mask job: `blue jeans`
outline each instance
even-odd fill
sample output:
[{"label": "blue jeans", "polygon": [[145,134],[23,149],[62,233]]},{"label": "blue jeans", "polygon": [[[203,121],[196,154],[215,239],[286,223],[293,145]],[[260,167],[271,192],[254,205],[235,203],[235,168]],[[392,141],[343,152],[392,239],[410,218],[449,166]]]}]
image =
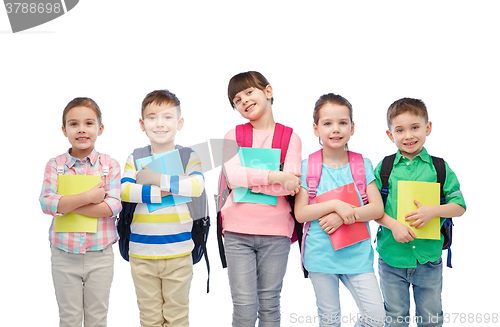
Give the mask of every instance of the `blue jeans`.
[{"label": "blue jeans", "polygon": [[[310,272],[309,276],[311,280],[316,294],[320,327],[325,326],[340,326],[342,322],[347,323],[352,321],[356,321],[355,326],[375,326],[379,327],[383,326],[385,314],[382,298],[376,277],[374,273],[350,274],[333,274]],[[355,300],[360,312],[359,317],[345,317],[341,316],[340,302],[339,297],[339,279],[343,283],[350,292]]]},{"label": "blue jeans", "polygon": [[[410,322],[416,322],[418,326],[442,326],[443,322],[443,316],[441,299],[442,285],[442,259],[424,264],[418,264],[416,268],[396,268],[389,265],[379,258],[379,264],[380,284],[385,303],[386,314],[387,316],[385,326],[408,326]],[[416,308],[415,317],[410,317],[410,295],[409,288],[411,284],[413,288],[414,299]]]},{"label": "blue jeans", "polygon": [[233,326],[242,327],[254,326],[258,317],[260,327],[270,327],[280,326],[280,295],[287,264],[288,256],[290,249],[290,238],[283,236],[271,236],[249,235],[225,232],[225,247],[229,280],[233,304]]}]

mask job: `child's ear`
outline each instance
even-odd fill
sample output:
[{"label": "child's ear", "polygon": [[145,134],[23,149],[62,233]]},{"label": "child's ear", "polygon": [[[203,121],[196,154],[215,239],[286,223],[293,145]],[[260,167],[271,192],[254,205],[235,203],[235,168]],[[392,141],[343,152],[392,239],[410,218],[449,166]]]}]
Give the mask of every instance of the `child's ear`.
[{"label": "child's ear", "polygon": [[354,127],[355,125],[353,121],[351,124],[351,128],[350,135],[352,136],[353,135],[355,130]]},{"label": "child's ear", "polygon": [[102,123],[99,128],[97,136],[98,135],[99,137],[102,133],[104,129],[104,125]]},{"label": "child's ear", "polygon": [[317,124],[315,123],[313,123],[313,127],[314,133],[316,137],[319,137],[320,135]]},{"label": "child's ear", "polygon": [[62,125],[62,131],[65,137],[67,137],[67,133],[64,125]]},{"label": "child's ear", "polygon": [[432,122],[429,121],[426,126],[426,136],[429,136],[432,130]]},{"label": "child's ear", "polygon": [[394,143],[395,141],[394,142],[394,137],[392,133],[391,134],[390,130],[386,130],[386,133],[390,140]]},{"label": "child's ear", "polygon": [[267,100],[270,100],[272,98],[273,94],[273,90],[271,85],[267,85],[264,91],[264,92],[266,95]]},{"label": "child's ear", "polygon": [[140,118],[139,121],[141,130],[144,131],[145,131],[145,129],[144,122],[142,118]]},{"label": "child's ear", "polygon": [[179,118],[177,126],[177,130],[180,131],[182,129],[184,122],[184,120],[182,116],[181,118]]}]

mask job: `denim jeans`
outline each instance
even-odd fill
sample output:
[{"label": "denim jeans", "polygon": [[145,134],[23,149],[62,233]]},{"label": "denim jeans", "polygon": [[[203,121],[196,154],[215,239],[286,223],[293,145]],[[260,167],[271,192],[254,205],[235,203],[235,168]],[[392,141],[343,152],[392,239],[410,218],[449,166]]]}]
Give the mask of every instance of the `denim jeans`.
[{"label": "denim jeans", "polygon": [[[325,273],[309,272],[309,276],[312,282],[316,294],[320,327],[325,326],[341,326],[341,322],[348,323],[352,321],[356,321],[355,326],[375,326],[379,327],[383,326],[385,314],[382,298],[376,277],[374,273],[350,274],[329,274]],[[339,279],[351,293],[359,309],[360,313],[358,318],[351,316],[352,317],[341,316],[341,312],[339,296]]]},{"label": "denim jeans", "polygon": [[[379,258],[379,269],[381,290],[385,301],[385,306],[387,318],[385,326],[408,326],[410,322],[416,322],[418,327],[429,326],[442,326],[443,322],[443,316],[441,299],[442,285],[442,259],[424,264],[418,264],[416,268],[396,268],[389,265]],[[416,310],[415,317],[410,317],[410,285],[413,285],[413,292]]]},{"label": "denim jeans", "polygon": [[280,326],[280,295],[287,264],[290,247],[290,238],[283,236],[271,236],[249,235],[225,232],[225,247],[229,280],[233,304],[233,326],[242,327],[255,326],[255,321],[259,318],[259,327],[270,327]]}]

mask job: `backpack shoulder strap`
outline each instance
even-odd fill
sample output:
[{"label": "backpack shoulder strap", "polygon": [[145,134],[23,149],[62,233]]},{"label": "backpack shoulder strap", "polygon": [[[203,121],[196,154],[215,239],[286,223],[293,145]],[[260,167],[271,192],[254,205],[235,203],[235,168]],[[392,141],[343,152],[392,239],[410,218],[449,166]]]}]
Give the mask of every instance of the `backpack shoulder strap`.
[{"label": "backpack shoulder strap", "polygon": [[281,153],[280,164],[284,163],[289,145],[293,129],[287,126],[285,126],[279,123],[276,123],[272,143],[272,148],[277,149],[281,149]]},{"label": "backpack shoulder strap", "polygon": [[[146,146],[141,148],[138,148],[134,149],[133,153],[134,165],[136,165],[136,160],[150,156],[151,156],[151,146],[149,145]],[[136,167],[136,170],[138,170],[138,167]]]},{"label": "backpack shoulder strap", "polygon": [[[446,218],[441,228],[441,232],[444,236],[443,250],[446,249],[448,250],[447,255],[447,266],[452,268],[452,262],[451,264],[452,256],[451,246],[452,242],[452,234],[453,222],[452,218]],[[440,205],[446,204],[446,200],[443,189],[446,178],[446,168],[444,160],[442,158],[431,156],[437,175],[437,181],[440,185]]]},{"label": "backpack shoulder strap", "polygon": [[388,195],[389,185],[389,178],[392,171],[396,154],[391,154],[393,155],[387,156],[383,159],[380,174],[381,181],[382,183],[381,194],[383,201],[385,207],[385,203],[386,205]]},{"label": "backpack shoulder strap", "polygon": [[365,173],[364,160],[361,154],[352,151],[348,151],[349,161],[352,176],[354,181],[361,196],[363,203],[366,204],[368,203],[368,200],[366,192],[366,177]]},{"label": "backpack shoulder strap", "polygon": [[99,162],[102,168],[103,174],[104,178],[105,177],[109,174],[110,168],[111,158],[109,155],[101,153],[99,153]]},{"label": "backpack shoulder strap", "polygon": [[184,147],[179,145],[176,145],[175,148],[179,150],[179,153],[184,170],[185,171],[186,171],[187,164],[188,165],[192,150],[192,149],[188,147]]},{"label": "backpack shoulder strap", "polygon": [[59,175],[63,175],[65,170],[66,158],[66,154],[62,154],[58,156],[55,159],[57,167],[57,174]]},{"label": "backpack shoulder strap", "polygon": [[446,204],[443,188],[446,178],[446,169],[444,160],[442,158],[431,156],[433,163],[434,166],[436,170],[437,176],[437,182],[440,183],[440,204]]},{"label": "backpack shoulder strap", "polygon": [[322,149],[321,149],[309,155],[307,172],[306,181],[308,187],[309,201],[310,204],[313,203],[313,200],[316,195],[316,190],[320,180],[322,169]]},{"label": "backpack shoulder strap", "polygon": [[237,125],[235,130],[236,136],[236,140],[239,146],[242,147],[252,147],[253,139],[253,128],[250,122],[245,124]]}]

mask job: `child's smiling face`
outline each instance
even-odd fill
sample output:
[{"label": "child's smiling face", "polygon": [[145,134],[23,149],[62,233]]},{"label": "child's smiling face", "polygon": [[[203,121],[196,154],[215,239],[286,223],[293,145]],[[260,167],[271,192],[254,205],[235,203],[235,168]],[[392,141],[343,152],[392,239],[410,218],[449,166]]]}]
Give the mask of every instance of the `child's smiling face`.
[{"label": "child's smiling face", "polygon": [[416,115],[410,112],[405,112],[398,115],[393,118],[391,124],[391,128],[386,132],[389,138],[396,144],[402,155],[410,159],[411,160],[422,151],[427,136],[429,136],[432,129],[432,122],[426,122],[425,118]]},{"label": "child's smiling face", "polygon": [[104,127],[99,121],[99,118],[94,110],[84,106],[79,106],[73,108],[67,112],[65,119],[66,119],[65,124],[62,128],[64,134],[72,146],[71,155],[76,158],[82,159],[89,155],[92,150],[93,150],[95,142],[98,136],[102,134]]},{"label": "child's smiling face", "polygon": [[242,117],[251,121],[256,120],[263,116],[271,107],[272,89],[270,85],[269,85],[263,90],[254,87],[250,87],[237,93],[233,99],[233,103],[235,107],[242,116]]},{"label": "child's smiling face", "polygon": [[350,110],[347,106],[331,103],[326,103],[319,111],[318,123],[313,125],[314,131],[316,136],[320,137],[322,143],[324,148],[340,149],[344,149],[351,136],[354,134],[354,124],[350,118]]},{"label": "child's smiling face", "polygon": [[143,113],[144,118],[139,120],[141,128],[146,134],[150,140],[154,152],[161,153],[166,151],[173,150],[175,146],[174,141],[176,132],[181,130],[184,120],[179,116],[177,107],[167,103],[159,105],[155,103],[147,105]]}]

